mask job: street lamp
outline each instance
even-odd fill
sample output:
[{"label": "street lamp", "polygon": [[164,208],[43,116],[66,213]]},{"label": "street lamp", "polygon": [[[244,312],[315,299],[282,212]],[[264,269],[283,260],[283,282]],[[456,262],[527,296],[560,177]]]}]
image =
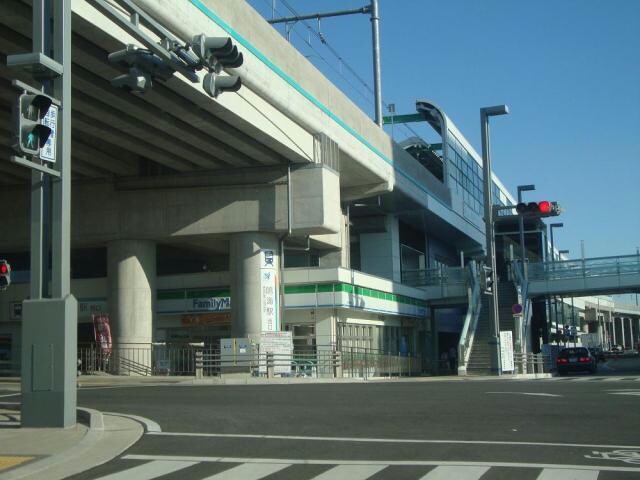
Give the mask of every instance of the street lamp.
[{"label": "street lamp", "polygon": [[508,114],[509,110],[507,105],[497,105],[499,106],[485,107],[480,109],[482,151],[483,169],[484,197],[484,211],[486,242],[486,262],[493,272],[494,281],[491,296],[489,321],[490,319],[489,329],[490,333],[489,346],[491,362],[490,370],[497,375],[501,375],[498,334],[499,330],[498,297],[498,281],[496,273],[495,240],[493,220],[492,177],[489,142],[489,117]]},{"label": "street lamp", "polygon": [[553,264],[555,260],[554,240],[553,233],[553,229],[556,228],[560,228],[564,226],[564,224],[562,223],[553,223],[549,225],[550,232],[551,252],[551,260]]},{"label": "street lamp", "polygon": [[[553,228],[560,228],[564,226],[563,223],[553,223],[549,225],[551,248],[551,260],[552,266],[554,266],[555,260],[554,240],[553,233]],[[558,331],[557,312],[557,300],[556,296],[553,297],[554,311],[554,319],[556,330],[556,335]],[[564,304],[563,306],[563,327],[564,325]]]},{"label": "street lamp", "polygon": [[[524,215],[519,215],[519,235],[521,251],[521,259],[522,263],[523,275],[526,275],[525,267],[524,266],[526,253],[525,252],[524,229]],[[522,191],[531,191],[535,190],[535,185],[530,185],[525,185],[517,186],[517,192],[518,204],[522,203]]]}]

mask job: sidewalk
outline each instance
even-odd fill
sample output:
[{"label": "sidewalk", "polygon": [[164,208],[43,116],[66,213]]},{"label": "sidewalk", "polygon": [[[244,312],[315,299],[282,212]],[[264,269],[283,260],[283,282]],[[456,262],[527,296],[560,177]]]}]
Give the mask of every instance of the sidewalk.
[{"label": "sidewalk", "polygon": [[0,402],[0,479],[5,480],[25,479],[34,480],[54,480],[66,478],[111,460],[135,443],[144,433],[143,425],[134,419],[114,414],[106,414],[90,409],[78,408],[78,423],[73,428],[19,428],[20,418],[19,403]]}]

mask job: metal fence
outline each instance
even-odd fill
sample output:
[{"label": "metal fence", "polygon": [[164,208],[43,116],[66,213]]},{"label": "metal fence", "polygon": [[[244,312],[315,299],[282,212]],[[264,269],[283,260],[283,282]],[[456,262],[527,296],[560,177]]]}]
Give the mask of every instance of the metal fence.
[{"label": "metal fence", "polygon": [[533,374],[550,373],[552,369],[552,359],[550,355],[545,355],[541,353],[537,354],[531,353],[516,353],[514,355],[515,373],[524,374]]},{"label": "metal fence", "polygon": [[305,377],[322,378],[353,378],[400,377],[420,374],[423,368],[420,357],[394,354],[371,349],[354,347],[336,350],[331,346],[318,346],[315,351],[301,351],[286,355],[262,353],[255,351],[233,354],[223,353],[216,347],[173,346],[146,344],[131,345],[114,347],[109,351],[104,351],[95,345],[85,345],[78,348],[79,363],[77,368],[81,374],[90,375],[108,374],[115,375],[184,375],[201,377],[214,376],[225,374],[247,374],[253,376]]},{"label": "metal fence", "polygon": [[321,378],[361,378],[409,376],[421,373],[421,361],[419,357],[397,355],[370,349],[353,347],[340,350],[319,346],[316,351],[295,352],[291,354],[275,354],[255,352],[236,354],[223,354],[219,351],[204,351],[196,353],[196,369],[201,369],[201,376],[214,376],[222,374],[242,373],[254,376],[306,377]]},{"label": "metal fence", "polygon": [[120,375],[195,375],[195,347],[187,346],[174,346],[147,344],[131,344],[124,346],[116,346],[106,351],[93,344],[78,346],[78,354],[79,362],[78,369],[82,374],[93,375],[102,373]]}]

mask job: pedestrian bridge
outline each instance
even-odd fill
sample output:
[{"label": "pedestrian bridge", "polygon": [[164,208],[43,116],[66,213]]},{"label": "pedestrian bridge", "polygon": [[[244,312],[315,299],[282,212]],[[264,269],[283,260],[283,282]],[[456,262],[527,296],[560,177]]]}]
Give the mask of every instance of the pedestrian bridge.
[{"label": "pedestrian bridge", "polygon": [[640,292],[640,254],[632,255],[591,258],[587,259],[532,263],[528,264],[528,281],[527,296],[532,297],[548,295],[585,296],[600,294],[615,294]]}]

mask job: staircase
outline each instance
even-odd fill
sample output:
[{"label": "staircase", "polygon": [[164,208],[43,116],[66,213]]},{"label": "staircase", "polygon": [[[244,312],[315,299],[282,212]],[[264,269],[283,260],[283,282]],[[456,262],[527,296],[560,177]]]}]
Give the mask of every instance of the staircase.
[{"label": "staircase", "polygon": [[[490,331],[489,324],[490,314],[489,310],[490,302],[488,296],[483,295],[482,300],[482,306],[476,328],[470,355],[467,365],[467,375],[491,375],[490,366],[491,357],[488,343],[490,336]],[[508,330],[512,331],[515,339],[515,329],[512,311],[511,309],[512,305],[518,302],[517,292],[512,282],[502,282],[498,283],[499,324],[500,331]]]}]

